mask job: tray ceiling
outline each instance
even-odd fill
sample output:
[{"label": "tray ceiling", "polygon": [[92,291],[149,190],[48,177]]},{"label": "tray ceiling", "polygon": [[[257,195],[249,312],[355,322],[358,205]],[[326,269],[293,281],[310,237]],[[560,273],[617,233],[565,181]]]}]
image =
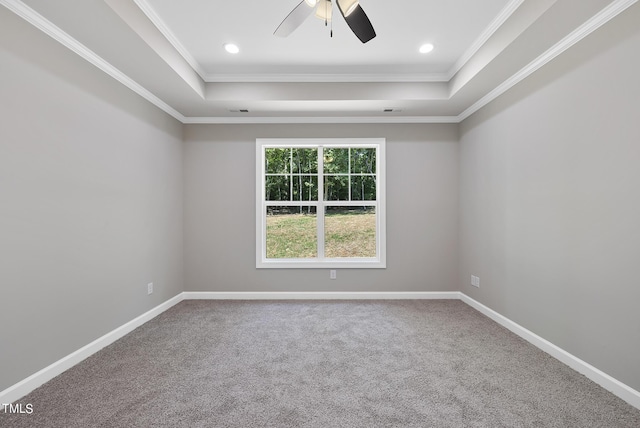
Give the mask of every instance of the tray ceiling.
[{"label": "tray ceiling", "polygon": [[[0,3],[184,123],[459,122],[620,13],[635,4],[636,0],[436,0],[359,0],[378,36],[364,45],[352,33],[334,5],[333,38],[323,21],[311,16],[287,38],[275,37],[273,31],[300,0],[283,0],[244,2],[189,0],[0,0]],[[233,56],[223,49],[224,43],[236,43],[241,51]],[[423,43],[432,43],[435,49],[426,55],[417,51]]]}]

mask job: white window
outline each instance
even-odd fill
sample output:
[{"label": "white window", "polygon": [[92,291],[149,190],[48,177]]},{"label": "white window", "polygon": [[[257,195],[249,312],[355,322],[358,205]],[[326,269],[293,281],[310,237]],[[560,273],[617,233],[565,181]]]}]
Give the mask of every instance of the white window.
[{"label": "white window", "polygon": [[257,179],[256,184],[256,267],[264,268],[385,268],[385,139],[257,139],[256,144]]}]

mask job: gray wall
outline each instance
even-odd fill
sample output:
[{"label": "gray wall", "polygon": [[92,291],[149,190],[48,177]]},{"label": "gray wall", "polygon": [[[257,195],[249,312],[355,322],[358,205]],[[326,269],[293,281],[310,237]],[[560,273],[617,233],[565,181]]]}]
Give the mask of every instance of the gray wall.
[{"label": "gray wall", "polygon": [[[461,124],[460,181],[460,290],[635,389],[640,391],[640,325],[638,264],[640,256],[640,86],[637,81],[640,74],[640,7],[636,5],[469,119]],[[478,290],[469,285],[471,274],[481,277],[481,286]]]},{"label": "gray wall", "polygon": [[[182,126],[177,122],[4,8],[0,7],[0,383],[1,391],[118,327],[182,291]],[[154,281],[155,293],[147,297],[146,283]]]},{"label": "gray wall", "polygon": [[[185,128],[184,170],[185,174],[185,291],[440,291],[455,290],[458,284],[457,247],[458,203],[458,138],[456,125],[190,125]],[[328,270],[288,269],[255,269],[255,176],[255,139],[262,137],[386,137],[387,185],[387,269],[362,269],[338,270],[338,280],[330,280]]]},{"label": "gray wall", "polygon": [[[638,275],[634,268],[640,258],[640,124],[638,120],[640,34],[640,4],[636,6],[458,126],[448,125],[189,125],[184,127],[5,9],[0,7],[0,351],[0,391],[185,290],[189,291],[437,291],[460,290],[639,391],[640,321]],[[329,280],[326,270],[255,270],[255,139],[261,137],[366,137],[387,138],[387,270],[340,270],[336,281]],[[471,273],[481,278],[480,290],[468,285]],[[146,296],[146,283],[155,282],[155,294]]]}]

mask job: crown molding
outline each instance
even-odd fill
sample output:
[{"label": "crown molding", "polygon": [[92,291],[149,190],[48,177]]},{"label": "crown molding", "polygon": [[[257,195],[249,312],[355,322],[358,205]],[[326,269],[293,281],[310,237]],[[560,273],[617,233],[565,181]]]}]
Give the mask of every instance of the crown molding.
[{"label": "crown molding", "polygon": [[19,0],[0,0],[1,4],[14,13],[29,23],[78,55],[142,97],[181,122],[186,118],[183,115],[115,67],[91,50],[28,6]]},{"label": "crown molding", "polygon": [[206,82],[208,81],[205,78],[206,73],[203,68],[195,58],[182,44],[172,32],[165,23],[146,0],[134,0],[134,2],[170,43],[201,78]]},{"label": "crown molding", "polygon": [[381,116],[335,116],[285,117],[263,117],[185,117],[183,123],[186,124],[369,124],[380,123],[385,124],[436,123],[457,123],[460,121],[458,116],[394,116],[387,117]]},{"label": "crown molding", "polygon": [[501,11],[496,17],[467,50],[463,54],[456,62],[446,75],[446,81],[450,81],[462,68],[480,49],[489,39],[506,21],[520,6],[525,0],[511,0]]},{"label": "crown molding", "polygon": [[484,96],[479,100],[461,113],[458,117],[460,122],[467,118],[539,69],[612,19],[639,0],[616,0],[603,9],[545,52]]},{"label": "crown molding", "polygon": [[[637,2],[639,0],[616,0],[602,10],[552,47],[470,106],[457,116],[380,116],[344,117],[340,116],[292,117],[186,117],[115,67],[88,48],[19,0],[0,0],[0,4],[5,7],[113,78],[182,123],[187,124],[255,124],[354,123],[459,123],[464,120],[520,82]],[[514,5],[520,0],[514,0],[510,5]]]},{"label": "crown molding", "polygon": [[413,73],[401,74],[381,73],[377,74],[357,73],[353,74],[327,73],[299,73],[295,74],[275,73],[238,74],[222,73],[205,74],[203,79],[208,83],[278,83],[285,82],[308,83],[357,83],[380,82],[400,83],[403,82],[448,82],[450,78],[448,73]]}]

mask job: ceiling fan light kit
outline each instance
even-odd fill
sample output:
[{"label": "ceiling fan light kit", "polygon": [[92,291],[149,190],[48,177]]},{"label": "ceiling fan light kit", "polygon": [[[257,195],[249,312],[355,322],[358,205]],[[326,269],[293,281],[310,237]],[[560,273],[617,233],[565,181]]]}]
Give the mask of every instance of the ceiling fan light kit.
[{"label": "ceiling fan light kit", "polygon": [[332,6],[331,1],[327,0],[320,0],[317,8],[316,9],[315,16],[320,19],[326,22],[330,22],[332,18]]},{"label": "ceiling fan light kit", "polygon": [[[315,11],[315,15],[326,22],[331,22],[333,1],[329,0],[302,0],[286,17],[276,29],[274,35],[281,37],[286,37],[296,29]],[[366,43],[377,36],[369,19],[357,0],[336,0],[337,5],[339,10],[349,27],[362,43]]]}]

